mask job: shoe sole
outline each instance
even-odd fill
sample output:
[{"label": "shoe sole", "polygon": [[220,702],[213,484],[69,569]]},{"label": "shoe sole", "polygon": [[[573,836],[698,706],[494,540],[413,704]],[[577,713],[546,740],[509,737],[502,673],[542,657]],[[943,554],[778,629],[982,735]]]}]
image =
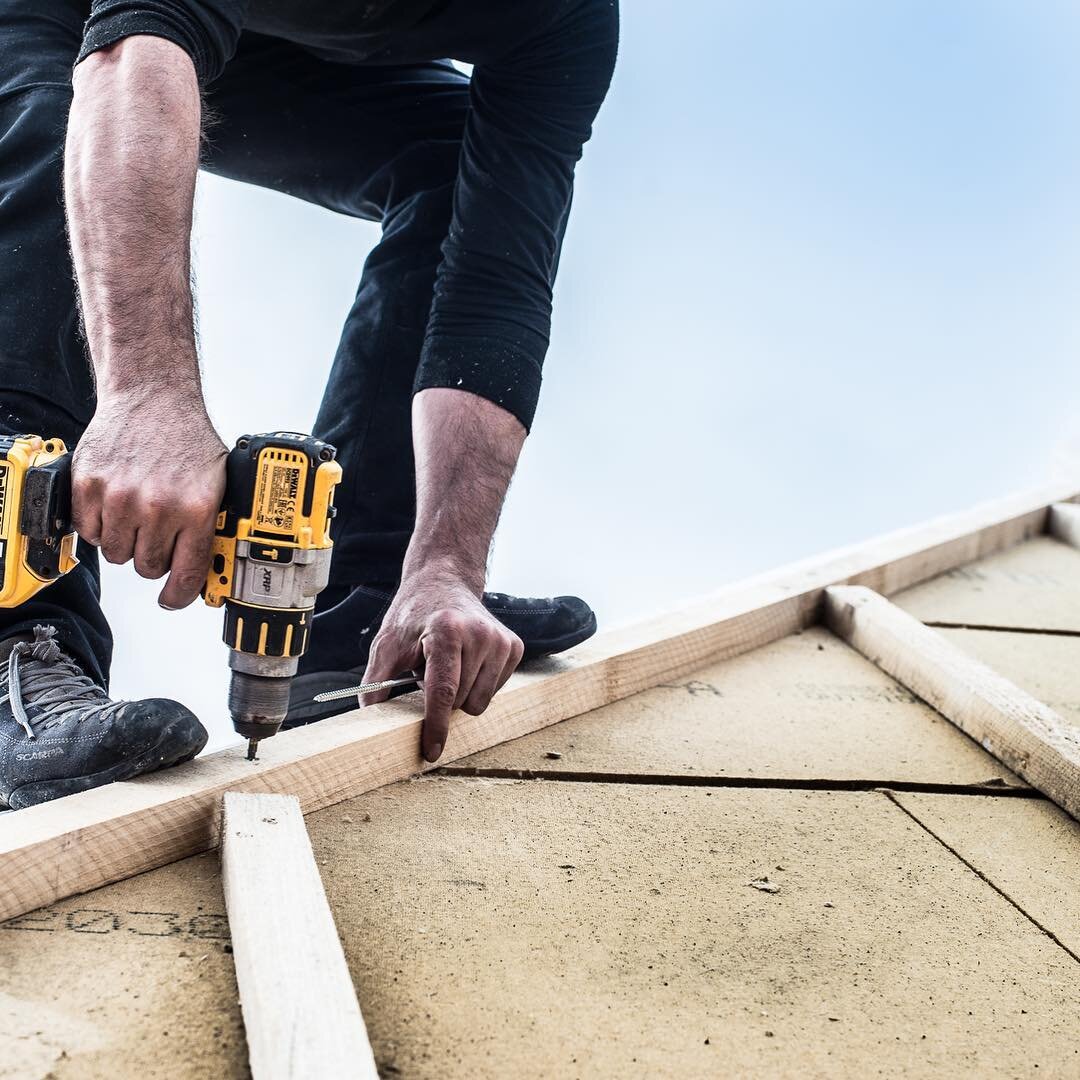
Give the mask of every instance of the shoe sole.
[{"label": "shoe sole", "polygon": [[534,640],[526,646],[522,660],[526,661],[564,652],[582,643],[594,635],[597,629],[596,615],[592,613],[588,621],[576,630],[556,638],[538,640]]},{"label": "shoe sole", "polygon": [[120,781],[127,780],[191,761],[204,748],[206,741],[194,748],[163,755],[162,748],[175,741],[180,723],[189,723],[184,719],[164,728],[157,743],[138,757],[120,762],[108,769],[80,777],[30,783],[15,789],[6,799],[11,810],[23,809],[65,796]]},{"label": "shoe sole", "polygon": [[[292,696],[304,702],[290,709],[283,725],[285,729],[307,725],[358,708],[358,702],[346,698],[328,702],[314,702],[314,694],[354,686],[363,679],[364,667],[344,672],[332,671],[315,673],[294,677],[291,689]],[[588,622],[574,632],[555,638],[531,642],[523,655],[523,662],[563,652],[580,644],[595,634],[598,625],[594,614]],[[414,691],[408,687],[401,687],[391,691],[391,697]]]}]

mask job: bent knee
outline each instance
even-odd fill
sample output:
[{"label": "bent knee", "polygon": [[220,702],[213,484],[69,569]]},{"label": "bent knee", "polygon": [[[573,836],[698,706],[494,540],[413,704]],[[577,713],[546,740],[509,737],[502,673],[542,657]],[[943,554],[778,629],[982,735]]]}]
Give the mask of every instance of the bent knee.
[{"label": "bent knee", "polygon": [[66,129],[72,94],[71,85],[49,83],[11,87],[0,96],[0,187],[5,201],[21,190],[50,188],[59,182]]}]

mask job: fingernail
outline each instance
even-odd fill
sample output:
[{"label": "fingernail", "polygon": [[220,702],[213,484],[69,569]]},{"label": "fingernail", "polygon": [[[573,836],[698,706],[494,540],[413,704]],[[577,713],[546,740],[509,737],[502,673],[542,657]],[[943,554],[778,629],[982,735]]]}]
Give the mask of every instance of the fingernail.
[{"label": "fingernail", "polygon": [[159,602],[159,607],[164,610],[170,612],[179,610],[179,609],[168,605],[160,601]]},{"label": "fingernail", "polygon": [[435,743],[424,754],[426,762],[433,763],[439,759],[443,751],[443,744],[439,743]]}]

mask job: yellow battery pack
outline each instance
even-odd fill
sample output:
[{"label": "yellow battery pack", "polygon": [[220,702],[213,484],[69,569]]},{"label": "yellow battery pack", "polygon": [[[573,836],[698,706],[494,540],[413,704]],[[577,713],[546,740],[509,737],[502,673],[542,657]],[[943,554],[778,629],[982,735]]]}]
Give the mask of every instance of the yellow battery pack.
[{"label": "yellow battery pack", "polygon": [[0,608],[16,608],[79,564],[75,554],[76,535],[71,523],[71,456],[63,440],[32,435],[0,437]]}]

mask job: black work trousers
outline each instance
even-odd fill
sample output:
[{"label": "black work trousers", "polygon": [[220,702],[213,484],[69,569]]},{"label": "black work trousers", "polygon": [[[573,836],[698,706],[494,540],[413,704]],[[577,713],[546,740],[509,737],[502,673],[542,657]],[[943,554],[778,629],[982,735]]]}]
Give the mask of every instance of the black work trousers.
[{"label": "black work trousers", "polygon": [[[343,213],[382,222],[382,239],[370,254],[339,345],[313,432],[337,446],[345,477],[339,490],[331,589],[338,594],[359,583],[396,581],[415,518],[410,406],[442,243],[447,234],[462,133],[468,106],[468,78],[443,59],[395,67],[355,66],[325,62],[285,41],[246,34],[224,74],[209,87],[208,102],[214,118],[203,167],[216,174],[269,187]],[[95,409],[92,375],[80,335],[62,202],[62,152],[71,97],[71,69],[80,47],[86,3],[69,0],[0,0],[0,302],[0,432],[58,436],[74,447]],[[101,610],[97,551],[82,542],[78,569],[18,610],[0,612],[0,638],[45,622],[56,626],[62,643],[106,686],[112,648],[111,632]]]}]

